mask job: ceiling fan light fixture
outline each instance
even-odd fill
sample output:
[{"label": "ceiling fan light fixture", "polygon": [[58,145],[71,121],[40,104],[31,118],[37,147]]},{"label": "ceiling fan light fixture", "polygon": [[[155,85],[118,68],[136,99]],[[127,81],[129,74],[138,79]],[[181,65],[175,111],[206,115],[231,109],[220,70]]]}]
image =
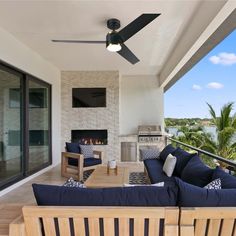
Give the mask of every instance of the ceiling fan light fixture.
[{"label": "ceiling fan light fixture", "polygon": [[107,50],[111,52],[115,52],[120,51],[122,47],[121,47],[120,43],[115,44],[109,43],[106,48],[107,48]]}]

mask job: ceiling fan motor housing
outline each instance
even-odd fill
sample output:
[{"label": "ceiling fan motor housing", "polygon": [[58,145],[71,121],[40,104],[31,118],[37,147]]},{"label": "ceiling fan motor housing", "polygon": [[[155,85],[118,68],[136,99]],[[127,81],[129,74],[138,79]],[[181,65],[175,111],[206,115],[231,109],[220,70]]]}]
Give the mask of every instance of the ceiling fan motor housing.
[{"label": "ceiling fan motor housing", "polygon": [[108,46],[110,44],[122,44],[122,40],[120,36],[117,32],[110,32],[112,33],[108,33],[106,37],[106,46]]},{"label": "ceiling fan motor housing", "polygon": [[114,30],[112,31],[116,30],[120,28],[120,21],[117,19],[114,18],[107,20],[107,27],[112,30]]}]

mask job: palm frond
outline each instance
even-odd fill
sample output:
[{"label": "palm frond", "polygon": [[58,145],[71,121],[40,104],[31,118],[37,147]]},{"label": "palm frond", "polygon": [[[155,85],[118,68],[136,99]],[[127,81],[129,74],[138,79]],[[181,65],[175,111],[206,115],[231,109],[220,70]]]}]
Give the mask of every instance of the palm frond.
[{"label": "palm frond", "polygon": [[235,133],[235,129],[231,127],[227,127],[222,130],[218,132],[218,140],[219,150],[221,150],[228,146],[230,146],[232,142],[232,139]]},{"label": "palm frond", "polygon": [[216,114],[212,106],[208,103],[207,104],[209,108],[209,111],[212,118],[214,121],[217,117],[216,116]]},{"label": "palm frond", "polygon": [[233,107],[233,102],[231,102],[226,104],[222,107],[221,112],[221,114],[219,118],[219,127],[218,127],[220,131],[224,129],[225,127],[229,127],[231,122],[230,112],[231,114]]}]

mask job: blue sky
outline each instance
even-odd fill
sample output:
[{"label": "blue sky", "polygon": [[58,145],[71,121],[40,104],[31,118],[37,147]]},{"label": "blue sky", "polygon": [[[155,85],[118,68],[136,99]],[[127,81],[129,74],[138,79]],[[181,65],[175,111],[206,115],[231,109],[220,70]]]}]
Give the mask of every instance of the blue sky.
[{"label": "blue sky", "polygon": [[196,117],[205,118],[210,118],[206,102],[212,105],[218,115],[221,107],[226,103],[231,102],[235,102],[234,108],[234,112],[236,112],[236,30],[235,30],[210,52],[187,73],[166,92],[164,96],[164,103],[165,117],[178,118],[192,118]]}]

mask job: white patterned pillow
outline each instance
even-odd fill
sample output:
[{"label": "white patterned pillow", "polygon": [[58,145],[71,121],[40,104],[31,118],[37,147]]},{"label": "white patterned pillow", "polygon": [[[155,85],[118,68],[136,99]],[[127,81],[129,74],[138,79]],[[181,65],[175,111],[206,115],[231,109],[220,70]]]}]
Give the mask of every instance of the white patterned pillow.
[{"label": "white patterned pillow", "polygon": [[81,154],[83,154],[84,158],[89,158],[94,157],[93,152],[93,145],[79,145],[81,150]]},{"label": "white patterned pillow", "polygon": [[75,180],[71,177],[71,178],[68,179],[63,185],[63,186],[68,187],[75,187],[86,188],[85,185],[80,182],[79,182]]},{"label": "white patterned pillow", "polygon": [[159,158],[160,150],[157,148],[147,148],[145,149],[140,149],[140,158],[142,161],[148,159],[150,159]]},{"label": "white patterned pillow", "polygon": [[218,178],[214,180],[205,186],[204,188],[209,189],[221,189],[221,180],[222,179]]},{"label": "white patterned pillow", "polygon": [[171,154],[169,154],[166,159],[163,166],[163,170],[168,177],[171,177],[174,171],[175,166],[177,161],[176,157]]}]

